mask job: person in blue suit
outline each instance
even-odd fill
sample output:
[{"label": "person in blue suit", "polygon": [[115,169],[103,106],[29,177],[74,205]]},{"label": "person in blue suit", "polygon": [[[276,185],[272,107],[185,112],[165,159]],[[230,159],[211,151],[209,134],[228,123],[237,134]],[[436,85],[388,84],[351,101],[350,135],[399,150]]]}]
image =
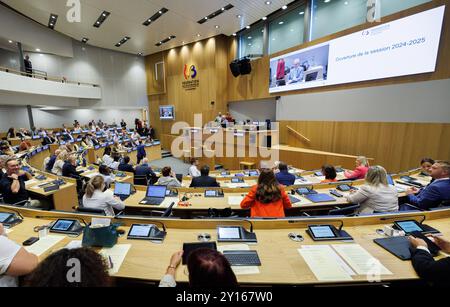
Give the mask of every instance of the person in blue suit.
[{"label": "person in blue suit", "polygon": [[280,162],[278,165],[279,172],[276,174],[276,178],[278,182],[279,183],[286,186],[293,185],[295,182],[295,175],[292,174],[288,172],[288,167],[286,163]]},{"label": "person in blue suit", "polygon": [[139,145],[137,147],[137,164],[140,164],[140,161],[144,158],[146,157],[145,144],[141,141],[143,140],[139,140]]},{"label": "person in blue suit", "polygon": [[431,184],[421,190],[415,188],[411,188],[406,191],[407,196],[407,200],[410,204],[425,210],[439,206],[442,202],[450,200],[450,162],[446,161],[436,161],[431,168],[431,176],[434,180]]}]

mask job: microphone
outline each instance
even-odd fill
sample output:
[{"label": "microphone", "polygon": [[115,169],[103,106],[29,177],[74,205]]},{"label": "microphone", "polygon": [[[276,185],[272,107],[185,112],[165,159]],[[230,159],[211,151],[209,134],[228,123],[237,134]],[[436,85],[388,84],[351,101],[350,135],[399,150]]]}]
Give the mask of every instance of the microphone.
[{"label": "microphone", "polygon": [[230,221],[243,221],[248,223],[249,225],[250,223],[250,232],[253,233],[253,223],[248,219],[242,218],[244,219],[236,218],[226,218],[225,222]]},{"label": "microphone", "polygon": [[[401,219],[405,219],[405,217],[401,216],[397,216],[395,217],[381,217],[380,220],[383,221],[394,220]],[[420,222],[421,225],[426,219],[426,216],[424,215],[409,215],[406,217],[410,218],[408,217],[422,217],[422,220]]]}]

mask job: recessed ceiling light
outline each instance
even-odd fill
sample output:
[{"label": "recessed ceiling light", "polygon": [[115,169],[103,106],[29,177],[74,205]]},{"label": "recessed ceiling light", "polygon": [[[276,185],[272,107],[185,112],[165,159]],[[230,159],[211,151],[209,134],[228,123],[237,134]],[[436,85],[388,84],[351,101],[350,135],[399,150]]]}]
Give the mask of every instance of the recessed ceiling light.
[{"label": "recessed ceiling light", "polygon": [[272,4],[272,2],[270,1],[266,1],[265,4],[268,5]]},{"label": "recessed ceiling light", "polygon": [[219,25],[215,25],[215,28],[218,29],[221,27]]},{"label": "recessed ceiling light", "polygon": [[237,18],[241,18],[243,16],[239,14],[240,15],[236,15]]},{"label": "recessed ceiling light", "polygon": [[13,43],[13,41],[11,40],[7,41],[10,43]]},{"label": "recessed ceiling light", "polygon": [[154,22],[169,11],[168,9],[163,7],[158,11],[143,22],[142,25],[147,26]]},{"label": "recessed ceiling light", "polygon": [[267,17],[265,16],[261,18],[263,19],[261,20],[267,20]]},{"label": "recessed ceiling light", "polygon": [[42,51],[38,48],[35,50],[38,52]]},{"label": "recessed ceiling light", "polygon": [[182,42],[183,46],[185,43],[183,40]]},{"label": "recessed ceiling light", "polygon": [[253,44],[250,43],[247,45],[251,46]]},{"label": "recessed ceiling light", "polygon": [[324,0],[325,3],[327,3],[331,1],[332,0]]},{"label": "recessed ceiling light", "polygon": [[249,36],[248,39],[252,39],[252,36]]},{"label": "recessed ceiling light", "polygon": [[103,14],[101,15],[105,17],[107,15],[105,13],[101,13]]},{"label": "recessed ceiling light", "polygon": [[162,14],[163,12],[161,10],[157,13]]},{"label": "recessed ceiling light", "polygon": [[304,11],[302,11],[298,14],[300,15],[304,15]]},{"label": "recessed ceiling light", "polygon": [[107,19],[111,13],[107,11],[103,11],[100,15],[97,20],[94,24],[93,26],[97,28],[99,28],[105,21]]},{"label": "recessed ceiling light", "polygon": [[220,9],[223,11],[226,9],[223,7]]},{"label": "recessed ceiling light", "polygon": [[281,21],[280,20],[279,25],[283,25],[284,23],[285,22]]},{"label": "recessed ceiling light", "polygon": [[238,34],[234,33],[231,35],[235,36]]},{"label": "recessed ceiling light", "polygon": [[206,20],[209,18],[207,16],[203,18]]},{"label": "recessed ceiling light", "polygon": [[197,34],[197,37],[201,37],[201,35],[199,34]]},{"label": "recessed ceiling light", "polygon": [[348,4],[347,0],[346,2],[344,2],[345,5],[349,5]]},{"label": "recessed ceiling light", "polygon": [[246,29],[250,29],[250,28],[249,24],[247,27],[246,25]]},{"label": "recessed ceiling light", "polygon": [[[283,6],[282,7],[283,10],[287,9],[287,5],[285,5]],[[328,1],[329,1],[330,0],[328,0]]]}]

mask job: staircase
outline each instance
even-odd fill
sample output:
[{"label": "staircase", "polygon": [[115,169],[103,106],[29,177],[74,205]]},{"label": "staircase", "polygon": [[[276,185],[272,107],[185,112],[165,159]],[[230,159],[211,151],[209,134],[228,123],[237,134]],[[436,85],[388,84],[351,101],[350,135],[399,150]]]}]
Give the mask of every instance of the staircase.
[{"label": "staircase", "polygon": [[171,152],[166,150],[162,150],[161,153],[162,158],[172,157],[172,156]]}]

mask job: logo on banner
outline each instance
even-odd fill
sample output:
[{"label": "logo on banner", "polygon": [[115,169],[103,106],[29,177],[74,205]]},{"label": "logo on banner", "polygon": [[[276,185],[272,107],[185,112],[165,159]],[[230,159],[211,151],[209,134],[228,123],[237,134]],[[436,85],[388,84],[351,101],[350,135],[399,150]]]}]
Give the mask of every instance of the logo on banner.
[{"label": "logo on banner", "polygon": [[183,74],[184,72],[184,77],[186,81],[182,81],[182,87],[186,90],[194,90],[199,87],[199,80],[197,79],[196,78],[198,74],[197,69],[195,65],[191,65],[185,64]]}]

